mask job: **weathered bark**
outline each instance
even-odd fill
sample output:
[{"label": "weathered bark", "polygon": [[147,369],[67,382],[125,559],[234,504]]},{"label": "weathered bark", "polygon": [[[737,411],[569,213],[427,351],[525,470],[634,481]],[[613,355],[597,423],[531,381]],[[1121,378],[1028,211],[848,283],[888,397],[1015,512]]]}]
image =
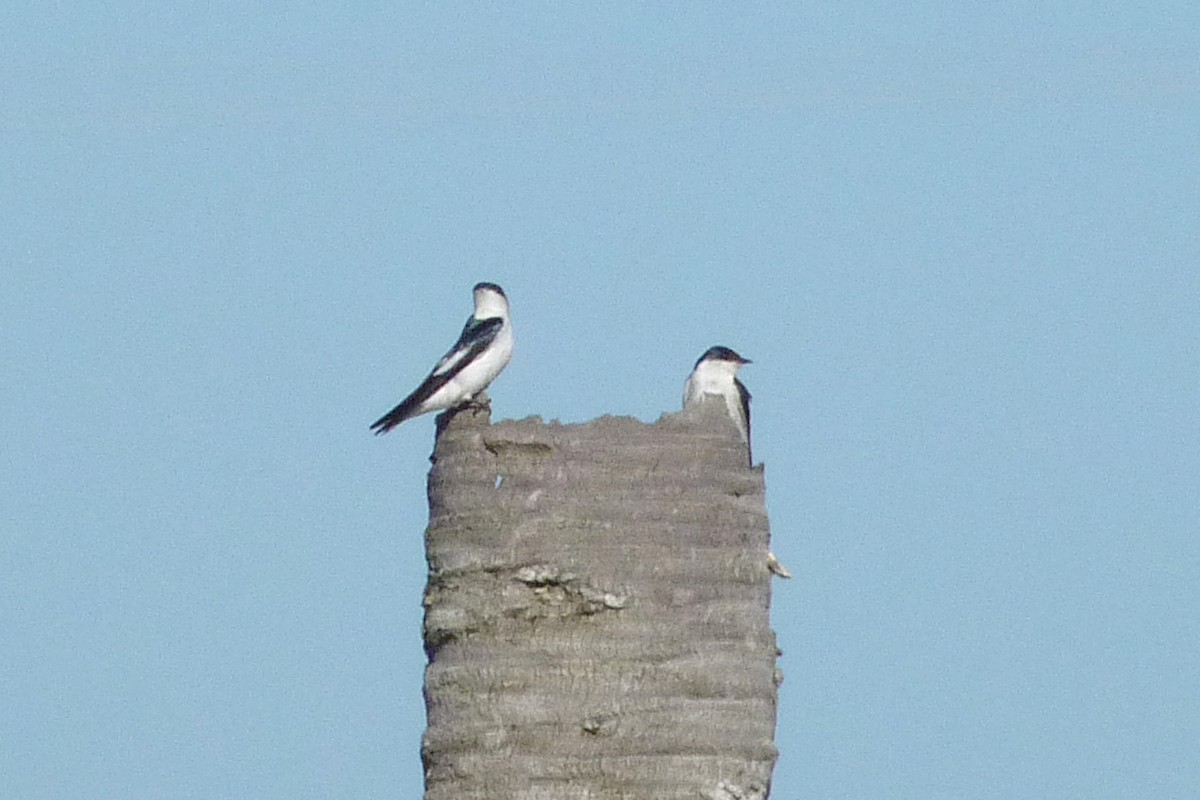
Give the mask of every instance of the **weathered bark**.
[{"label": "weathered bark", "polygon": [[746,449],[719,401],[708,402],[650,425],[628,418],[604,417],[583,425],[543,424],[538,417],[489,425],[487,411],[465,411],[441,421],[429,479],[430,524],[425,535],[430,572],[425,601],[427,731],[423,743],[427,800],[618,800],[766,798],[776,754],[773,743],[777,695],[776,644],[769,623],[771,576],[767,566],[769,538],[762,469],[746,467]]}]

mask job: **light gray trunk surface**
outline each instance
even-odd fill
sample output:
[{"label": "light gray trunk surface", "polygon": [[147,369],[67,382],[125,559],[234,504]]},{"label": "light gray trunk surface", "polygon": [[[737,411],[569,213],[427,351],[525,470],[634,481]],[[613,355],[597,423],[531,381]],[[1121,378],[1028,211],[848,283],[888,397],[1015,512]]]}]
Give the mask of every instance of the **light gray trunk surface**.
[{"label": "light gray trunk surface", "polygon": [[769,625],[771,578],[767,565],[769,538],[762,468],[748,468],[745,447],[719,401],[709,401],[651,425],[629,418],[605,417],[580,425],[545,424],[538,417],[489,425],[487,411],[463,411],[440,423],[428,488],[431,519],[425,536],[429,566],[424,634],[429,659],[424,683],[428,725],[423,744],[427,800],[629,800],[765,799],[777,753],[773,745],[778,683],[775,637]]}]

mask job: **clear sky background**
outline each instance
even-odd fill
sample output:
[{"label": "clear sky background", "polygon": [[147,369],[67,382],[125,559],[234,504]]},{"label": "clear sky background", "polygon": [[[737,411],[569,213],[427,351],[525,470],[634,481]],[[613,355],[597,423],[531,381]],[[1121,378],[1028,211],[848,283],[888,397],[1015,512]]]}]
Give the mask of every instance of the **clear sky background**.
[{"label": "clear sky background", "polygon": [[610,412],[650,420],[678,408],[683,379],[704,348],[725,343],[755,361],[742,375],[755,397],[755,455],[765,462],[774,549],[797,577],[775,584],[774,622],[784,654],[774,798],[1195,798],[1200,792],[1200,9],[1195,3],[605,4],[587,10],[554,4],[160,4],[117,1],[97,8],[17,1],[0,16],[0,796],[23,800],[98,798],[412,798],[420,796],[422,535],[432,416],[376,439],[366,426],[414,387],[459,332],[477,280],[500,282],[512,300],[518,352],[492,389],[495,418],[589,419]]}]

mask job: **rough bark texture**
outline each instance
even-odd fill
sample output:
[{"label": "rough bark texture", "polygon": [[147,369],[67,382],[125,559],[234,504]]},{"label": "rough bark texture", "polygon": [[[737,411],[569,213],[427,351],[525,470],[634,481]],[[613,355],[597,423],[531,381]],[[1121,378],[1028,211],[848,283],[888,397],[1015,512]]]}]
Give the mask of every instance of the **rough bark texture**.
[{"label": "rough bark texture", "polygon": [[767,566],[769,535],[762,468],[747,468],[745,447],[719,401],[707,402],[649,425],[630,418],[604,417],[583,425],[544,424],[538,417],[489,425],[487,411],[463,411],[441,422],[429,480],[430,523],[425,536],[429,566],[424,634],[429,661],[424,682],[428,724],[423,744],[427,800],[675,800],[759,800],[767,796],[776,753],[773,743],[777,695],[776,644],[769,622],[771,579]]}]

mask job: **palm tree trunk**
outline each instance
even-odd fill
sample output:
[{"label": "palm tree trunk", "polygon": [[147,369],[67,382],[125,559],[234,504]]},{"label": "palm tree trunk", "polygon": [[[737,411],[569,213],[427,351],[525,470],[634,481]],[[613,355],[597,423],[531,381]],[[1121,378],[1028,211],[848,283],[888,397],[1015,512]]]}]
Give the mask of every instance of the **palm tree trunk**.
[{"label": "palm tree trunk", "polygon": [[777,695],[776,644],[769,622],[768,528],[762,468],[747,469],[745,447],[718,401],[707,403],[648,425],[630,418],[604,417],[583,425],[543,424],[538,417],[489,425],[488,412],[467,410],[441,420],[429,480],[430,523],[425,535],[430,574],[425,596],[426,700],[428,727],[422,744],[427,800],[627,800],[766,799],[777,753],[773,744]]}]

